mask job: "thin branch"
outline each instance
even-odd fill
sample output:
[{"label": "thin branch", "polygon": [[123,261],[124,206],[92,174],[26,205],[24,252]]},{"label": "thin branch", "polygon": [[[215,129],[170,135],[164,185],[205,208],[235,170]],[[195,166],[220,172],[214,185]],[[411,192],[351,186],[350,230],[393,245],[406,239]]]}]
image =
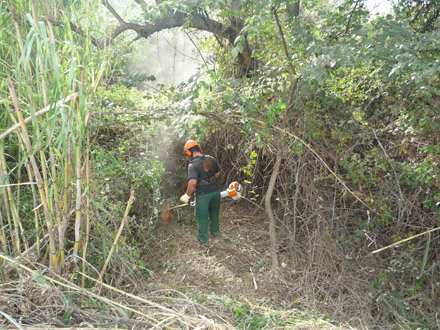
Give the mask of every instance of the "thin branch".
[{"label": "thin branch", "polygon": [[125,22],[116,11],[110,4],[108,0],[102,0],[102,4],[107,8],[118,21],[121,25],[125,24]]},{"label": "thin branch", "polygon": [[[69,21],[69,24],[72,31],[83,37],[87,36],[86,35],[82,28],[73,23],[74,22]],[[100,49],[104,48],[103,47],[103,44],[97,39],[91,36],[91,41],[94,46]],[[55,26],[64,26],[65,24],[63,22],[55,20],[46,20],[51,23]]]},{"label": "thin branch", "polygon": [[349,29],[353,15],[360,1],[361,0],[358,0],[355,4],[355,5],[352,11],[351,12],[349,19],[347,23],[347,25],[344,33],[347,33]]},{"label": "thin branch", "polygon": [[134,0],[142,9],[143,10],[146,12],[148,10],[148,6],[146,2],[143,0]]},{"label": "thin branch", "polygon": [[274,167],[270,178],[269,185],[264,198],[265,202],[265,207],[266,213],[269,219],[270,248],[270,250],[272,261],[272,266],[274,270],[278,270],[279,266],[277,250],[276,227],[275,219],[271,205],[271,199],[273,192],[276,180],[278,176],[282,157],[282,152],[279,148],[277,155]]},{"label": "thin branch", "polygon": [[[378,143],[389,163],[393,171],[398,189],[400,197],[400,200],[398,200],[399,208],[399,214],[400,212],[404,213],[405,209],[402,210],[402,205],[403,207],[406,203],[405,202],[405,198],[400,185],[400,179],[395,168],[391,159],[388,155],[385,149],[379,139],[377,135],[375,130],[373,128],[373,133]],[[400,214],[401,217],[404,214]]]},{"label": "thin branch", "polygon": [[410,24],[413,24],[417,19],[423,11],[427,12],[429,8],[431,4],[431,3],[426,4],[428,5],[422,5],[416,14],[410,22]]},{"label": "thin branch", "polygon": [[394,243],[385,247],[378,249],[370,253],[374,254],[382,251],[395,246],[413,239],[418,237],[435,231],[440,230],[440,227],[437,227],[418,234],[412,236]]},{"label": "thin branch", "polygon": [[142,38],[142,37],[143,36],[139,35],[137,36],[133,39],[133,40],[128,43],[129,46],[133,43]]},{"label": "thin branch", "polygon": [[292,64],[290,60],[290,56],[288,50],[287,44],[285,38],[280,21],[277,12],[277,8],[275,11],[274,9],[274,14],[279,31],[282,41],[285,54],[289,65],[291,69],[293,74],[296,74],[296,71]]},{"label": "thin branch", "polygon": [[[217,35],[214,34],[214,36],[216,40],[222,48],[225,48],[224,44],[221,41],[217,36]],[[203,15],[202,18],[205,17],[209,19],[210,19],[209,16],[208,12],[205,9],[204,13],[204,17]]]},{"label": "thin branch", "polygon": [[190,35],[190,34],[185,31],[185,33],[192,43],[201,57],[207,68],[208,68],[208,64],[205,59],[199,48],[193,40]]}]

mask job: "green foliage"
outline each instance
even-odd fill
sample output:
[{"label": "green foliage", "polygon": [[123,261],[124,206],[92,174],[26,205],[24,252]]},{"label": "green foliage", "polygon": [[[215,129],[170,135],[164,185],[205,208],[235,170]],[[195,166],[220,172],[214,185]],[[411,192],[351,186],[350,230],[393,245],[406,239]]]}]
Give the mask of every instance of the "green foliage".
[{"label": "green foliage", "polygon": [[[302,2],[298,17],[291,10],[296,1],[264,0],[235,2],[240,7],[232,8],[231,1],[162,1],[134,15],[138,21],[149,23],[176,11],[199,15],[206,12],[219,21],[240,30],[235,39],[220,43],[209,37],[201,47],[212,55],[215,65],[210,71],[204,66],[187,82],[167,88],[159,86],[155,94],[135,89],[139,84],[155,78],[128,71],[133,47],[129,38],[118,38],[118,47],[103,51],[90,46],[91,38],[106,34],[109,30],[97,24],[101,21],[98,14],[83,22],[97,1],[62,2],[57,8],[58,22],[63,25],[55,28],[55,42],[51,41],[47,21],[34,22],[26,1],[15,3],[23,38],[21,46],[15,33],[9,2],[0,2],[0,53],[1,125],[6,128],[14,124],[5,78],[12,77],[19,87],[20,101],[28,117],[46,105],[42,92],[44,79],[52,102],[74,91],[82,93],[78,109],[70,105],[55,109],[41,122],[32,117],[32,147],[42,166],[47,163],[43,158],[53,152],[57,161],[53,168],[71,169],[87,149],[93,155],[97,196],[92,197],[92,205],[102,213],[91,243],[89,260],[96,266],[104,261],[115,232],[112,220],[121,218],[130,189],[135,188],[138,203],[129,217],[130,228],[139,228],[134,235],[121,237],[121,259],[113,265],[130,272],[135,266],[146,274],[149,268],[140,259],[146,241],[157,238],[149,232],[143,233],[139,218],[151,225],[157,214],[164,191],[160,188],[167,173],[165,161],[172,135],[177,139],[196,136],[202,138],[220,130],[226,134],[239,132],[247,143],[237,144],[232,140],[226,149],[239,155],[241,163],[237,166],[246,177],[250,192],[258,199],[257,187],[265,190],[274,154],[282,149],[284,176],[277,188],[278,200],[287,201],[280,210],[284,222],[289,221],[291,213],[305,221],[296,227],[299,241],[307,239],[301,230],[315,231],[308,220],[317,216],[328,219],[327,207],[310,212],[308,208],[330,201],[322,197],[329,192],[334,195],[332,224],[342,219],[337,232],[325,228],[327,237],[339,248],[370,252],[364,243],[373,237],[375,244],[385,244],[412,235],[411,228],[432,227],[440,218],[440,180],[438,170],[440,115],[439,111],[440,41],[437,1],[428,9],[423,1],[401,1],[393,15],[370,18],[362,2],[351,0],[334,3],[323,1]],[[410,311],[412,299],[422,293],[429,280],[426,273],[438,244],[431,236],[423,247],[408,244],[404,253],[394,256],[388,268],[380,263],[365,275],[375,294],[375,302],[387,307],[403,327],[424,327],[430,324],[421,315]],[[231,311],[239,328],[248,329],[270,328],[277,315],[258,312],[237,304]],[[2,184],[25,178],[25,156],[19,148],[17,135],[10,135],[6,143],[7,169],[18,169],[2,177]],[[50,205],[54,209],[55,188],[66,193],[66,200],[74,194],[74,174],[54,177],[48,174]],[[33,195],[29,189],[21,192],[21,208],[17,214],[23,219],[25,238],[33,229]],[[300,137],[317,152],[347,186],[342,189],[314,157],[304,144],[275,130],[275,125]],[[258,67],[246,76],[235,66],[249,44]],[[304,202],[296,194],[308,196],[303,190],[312,188],[316,184],[318,195]],[[78,36],[68,27],[71,20],[84,30],[84,35]],[[353,196],[345,191],[348,186],[366,205],[352,204]],[[86,118],[92,133],[90,145],[86,143]],[[61,318],[66,325],[72,317],[69,308]],[[292,211],[287,203],[295,195],[296,208]],[[301,173],[292,174],[293,163],[299,164]],[[105,60],[116,49],[111,64]],[[388,228],[395,228],[394,236],[388,235]],[[66,307],[71,307],[72,302],[65,298]],[[44,64],[44,71],[39,67],[40,59]],[[74,206],[65,204],[66,212]],[[92,191],[88,185],[83,191]]]},{"label": "green foliage", "polygon": [[399,0],[398,3],[399,5],[395,7],[395,12],[397,16],[402,16],[410,20],[413,27],[417,30],[421,32],[431,31],[440,22],[440,3],[438,0],[434,0],[427,2],[420,0]]},{"label": "green foliage", "polygon": [[[57,25],[47,20],[46,3],[32,2],[2,1],[2,9],[1,27],[0,98],[2,133],[16,124],[20,117],[19,113],[27,120],[26,133],[17,131],[5,137],[1,142],[2,169],[5,173],[1,181],[13,184],[14,188],[2,191],[3,198],[8,199],[8,207],[1,206],[1,212],[9,217],[14,216],[15,230],[20,229],[20,237],[8,229],[10,237],[11,251],[15,249],[16,253],[32,244],[36,244],[37,250],[36,258],[42,257],[39,243],[40,235],[49,232],[51,242],[50,246],[51,266],[59,272],[63,267],[65,252],[70,250],[74,241],[76,254],[78,251],[80,237],[66,237],[65,232],[73,233],[67,227],[74,226],[79,217],[68,213],[67,209],[75,210],[75,191],[79,192],[78,197],[78,209],[80,198],[89,187],[85,177],[81,177],[88,156],[86,151],[88,102],[97,84],[105,73],[105,67],[96,64],[105,61],[108,53],[104,51],[98,52],[95,48],[88,50],[91,30],[84,31],[82,39],[77,39],[69,25],[70,14],[64,11],[61,4],[53,12]],[[40,177],[43,182],[37,183],[43,187],[31,187],[28,183],[36,181]],[[93,12],[82,23],[93,25]],[[12,86],[18,99],[18,106],[12,104],[15,98]],[[43,115],[38,116],[38,111],[46,110]],[[70,97],[70,101],[61,102],[65,97]],[[73,235],[80,236],[80,232],[76,230]],[[5,83],[10,78],[10,87]],[[26,183],[23,187],[14,185]],[[18,205],[20,211],[15,211]],[[62,216],[65,220],[61,224]]]},{"label": "green foliage", "polygon": [[249,157],[249,161],[246,167],[241,168],[240,171],[241,171],[251,178],[253,177],[253,169],[257,161],[258,155],[256,151],[254,150],[252,150]]},{"label": "green foliage", "polygon": [[264,315],[257,313],[251,313],[247,315],[242,315],[237,321],[237,327],[240,329],[264,329],[269,321],[267,317]]}]

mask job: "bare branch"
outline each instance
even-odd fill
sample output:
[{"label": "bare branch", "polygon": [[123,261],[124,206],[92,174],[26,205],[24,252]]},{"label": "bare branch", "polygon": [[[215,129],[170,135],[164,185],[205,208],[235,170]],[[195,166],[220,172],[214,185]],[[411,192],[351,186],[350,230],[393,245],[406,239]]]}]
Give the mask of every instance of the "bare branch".
[{"label": "bare branch", "polygon": [[[69,20],[70,29],[79,35],[85,37],[86,35],[81,27],[77,25],[70,21]],[[103,43],[95,38],[94,37],[90,37],[93,45],[98,48],[101,49],[103,48]],[[60,21],[54,20],[49,20],[49,22],[53,24],[55,26],[64,26],[64,23]]]},{"label": "bare branch", "polygon": [[107,8],[118,21],[120,24],[124,24],[125,22],[109,3],[108,0],[102,0],[102,4]]},{"label": "bare branch", "polygon": [[345,32],[346,34],[349,30],[349,29],[353,15],[356,9],[359,4],[360,1],[358,0],[355,4],[355,5],[352,11],[351,12],[349,19],[347,23],[346,30],[345,28]]},{"label": "bare branch", "polygon": [[142,24],[124,22],[114,10],[109,11],[120,21],[120,25],[113,30],[109,37],[111,42],[120,34],[128,30],[132,30],[142,37],[147,38],[157,32],[168,29],[180,27],[186,25],[191,28],[209,32],[233,42],[237,34],[230,28],[225,26],[219,22],[197,14],[187,14],[179,11],[166,14],[159,19],[156,19],[152,24],[148,23]]},{"label": "bare branch", "polygon": [[290,58],[290,54],[289,54],[287,45],[286,41],[282,28],[277,12],[275,9],[274,14],[279,31],[281,37],[284,50],[286,57],[287,60],[293,74],[296,74],[296,72],[295,68],[294,68]]},{"label": "bare branch", "polygon": [[143,0],[134,0],[141,8],[144,12],[148,10],[148,6],[146,2]]},{"label": "bare branch", "polygon": [[[146,22],[142,24],[136,23],[126,22],[112,6],[108,0],[102,0],[102,3],[116,19],[119,24],[114,30],[110,32],[106,39],[98,40],[92,37],[92,43],[97,47],[101,49],[112,43],[119,35],[129,30],[134,31],[137,35],[131,43],[142,38],[148,39],[154,33],[169,29],[181,27],[191,28],[212,33],[222,46],[220,39],[226,39],[232,44],[241,33],[241,29],[236,28],[241,26],[239,23],[228,26],[220,22],[210,18],[202,12],[196,13],[188,13],[176,10],[171,11],[163,10],[162,15],[151,23]],[[251,70],[256,67],[256,61],[251,57],[252,52],[247,41],[246,35],[245,40],[243,53],[239,54],[238,59],[241,69],[242,74],[246,74]],[[81,28],[71,23],[72,30],[81,35],[86,35]],[[143,10],[148,10],[148,4],[143,0],[135,0]],[[64,23],[54,21],[53,24],[59,26]],[[162,1],[156,0],[156,4],[160,4]]]}]

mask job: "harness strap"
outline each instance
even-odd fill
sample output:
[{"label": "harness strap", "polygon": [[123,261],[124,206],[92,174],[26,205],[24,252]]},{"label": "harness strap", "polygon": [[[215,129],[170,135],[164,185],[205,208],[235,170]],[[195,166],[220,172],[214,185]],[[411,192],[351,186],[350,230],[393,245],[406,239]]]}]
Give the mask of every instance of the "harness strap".
[{"label": "harness strap", "polygon": [[[210,185],[216,183],[215,174],[213,170],[212,169],[212,160],[208,159],[209,160],[204,160],[201,158],[197,158],[193,160],[192,159],[191,163],[196,165],[197,170],[199,174],[198,183],[197,185],[200,186]],[[206,162],[211,162],[210,166],[205,166]]]}]

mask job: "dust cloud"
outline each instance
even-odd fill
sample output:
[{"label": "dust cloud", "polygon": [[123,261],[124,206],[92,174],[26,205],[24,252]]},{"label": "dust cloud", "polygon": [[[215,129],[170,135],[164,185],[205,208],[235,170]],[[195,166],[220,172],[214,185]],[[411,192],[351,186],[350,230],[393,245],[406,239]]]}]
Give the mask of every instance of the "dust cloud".
[{"label": "dust cloud", "polygon": [[179,84],[192,76],[200,65],[204,64],[204,59],[207,60],[209,54],[204,53],[193,44],[198,42],[205,37],[203,33],[192,33],[190,38],[184,31],[176,28],[154,34],[147,40],[142,40],[136,48],[133,55],[134,59],[129,68],[131,72],[142,73],[155,76],[156,81],[146,83],[150,85],[162,84],[166,86]]},{"label": "dust cloud", "polygon": [[[129,47],[131,49],[127,63],[129,75],[143,74],[155,76],[156,80],[137,85],[138,88],[146,88],[162,84],[166,87],[178,84],[186,80],[194,74],[199,67],[207,61],[210,56],[209,52],[203,51],[194,44],[198,44],[210,34],[206,32],[191,30],[186,31],[181,28],[174,28],[155,33],[147,39],[140,39],[133,42]],[[139,6],[132,1],[120,0],[113,0],[112,5],[120,15],[127,21],[139,21],[142,11]],[[123,35],[128,40],[133,40],[136,36],[133,32],[129,32]],[[111,21],[115,22],[115,18],[105,10],[105,20]],[[154,0],[144,0],[147,6],[157,6]],[[208,66],[213,67],[212,63]]]}]

